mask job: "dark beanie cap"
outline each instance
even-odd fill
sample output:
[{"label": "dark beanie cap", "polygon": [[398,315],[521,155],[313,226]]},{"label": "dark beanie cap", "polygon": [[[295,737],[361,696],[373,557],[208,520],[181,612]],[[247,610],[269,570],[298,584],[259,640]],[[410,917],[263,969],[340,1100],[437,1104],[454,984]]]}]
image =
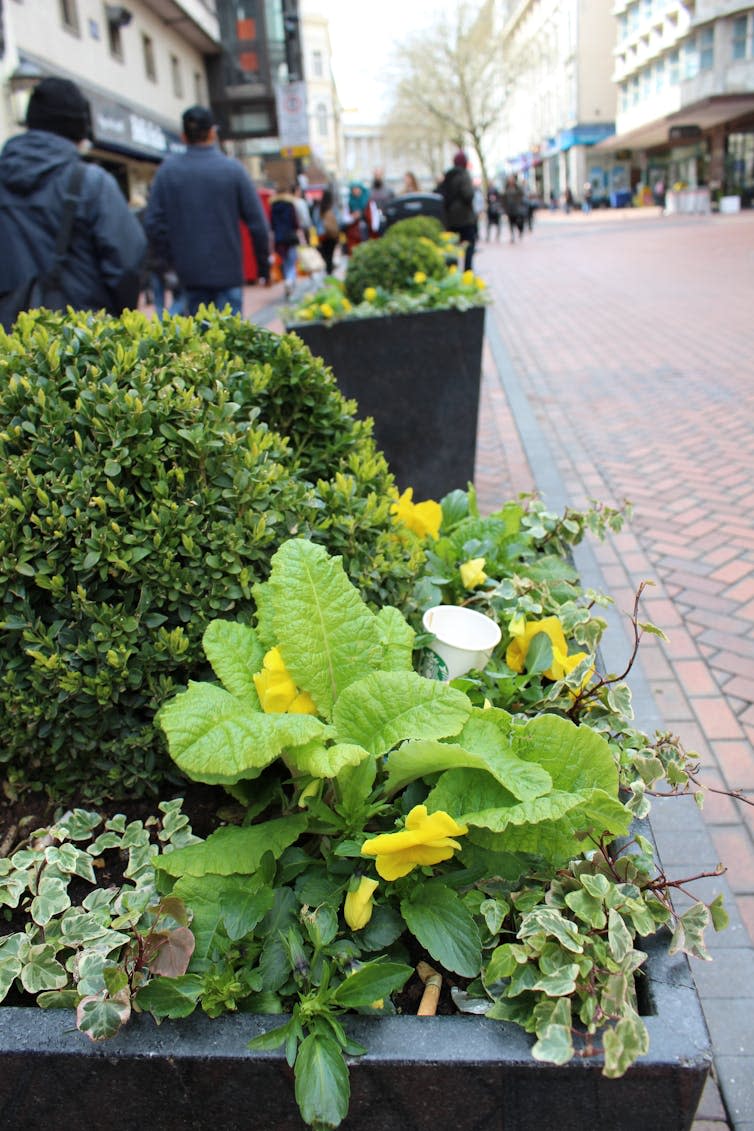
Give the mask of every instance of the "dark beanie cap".
[{"label": "dark beanie cap", "polygon": [[466,154],[462,151],[459,150],[454,156],[453,161],[454,166],[461,168],[466,168],[468,161]]},{"label": "dark beanie cap", "polygon": [[75,84],[69,80],[55,77],[46,77],[35,86],[29,101],[26,122],[29,128],[47,131],[64,137],[76,142],[80,141],[87,135],[90,124],[90,110],[89,103]]}]

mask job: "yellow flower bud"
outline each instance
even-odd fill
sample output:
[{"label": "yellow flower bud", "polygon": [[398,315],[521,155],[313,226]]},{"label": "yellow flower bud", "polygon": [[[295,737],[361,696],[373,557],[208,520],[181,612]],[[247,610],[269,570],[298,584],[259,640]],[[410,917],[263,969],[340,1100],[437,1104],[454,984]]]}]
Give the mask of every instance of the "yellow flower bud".
[{"label": "yellow flower bud", "polygon": [[332,307],[329,303],[322,303],[320,306],[320,311],[324,318],[332,318],[334,314],[334,311]]},{"label": "yellow flower bud", "polygon": [[362,877],[356,890],[347,892],[344,903],[344,917],[349,927],[353,930],[361,930],[367,925],[371,918],[373,910],[373,895],[378,886],[378,881],[366,877]]},{"label": "yellow flower bud", "polygon": [[462,282],[467,285],[473,284],[474,280],[474,274],[472,270],[467,270],[463,272],[462,278]]},{"label": "yellow flower bud", "polygon": [[416,271],[413,277],[415,283],[419,284],[423,284],[427,281],[427,277],[425,273],[421,271]]},{"label": "yellow flower bud", "polygon": [[373,302],[377,297],[377,293],[376,288],[370,286],[366,288],[363,293],[363,299],[368,302]]}]

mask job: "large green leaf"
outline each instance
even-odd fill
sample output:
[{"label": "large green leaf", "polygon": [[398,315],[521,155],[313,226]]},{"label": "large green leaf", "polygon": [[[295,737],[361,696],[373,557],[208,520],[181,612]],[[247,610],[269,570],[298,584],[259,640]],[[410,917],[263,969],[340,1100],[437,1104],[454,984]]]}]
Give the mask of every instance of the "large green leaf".
[{"label": "large green leaf", "polygon": [[377,672],[352,684],[343,691],[335,707],[333,719],[339,741],[358,744],[376,756],[382,755],[404,739],[415,738],[435,739],[456,734],[461,729],[471,710],[470,702],[465,694],[437,681],[425,679],[414,672]]},{"label": "large green leaf", "polygon": [[248,695],[259,704],[252,676],[261,670],[264,654],[264,649],[252,627],[238,622],[223,620],[213,620],[206,628],[202,639],[203,647],[215,673],[229,692],[240,697]]},{"label": "large green leaf", "polygon": [[233,941],[241,939],[251,932],[271,909],[274,901],[273,889],[265,885],[255,876],[225,876],[209,873],[203,876],[184,876],[178,880],[173,890],[193,911],[191,929],[196,941],[193,962],[201,961],[209,956],[223,933]]},{"label": "large green leaf", "polygon": [[167,737],[171,757],[186,774],[195,780],[213,784],[231,784],[245,778],[254,778],[288,746],[300,745],[326,733],[326,726],[314,716],[297,714],[264,714],[255,709],[250,697],[240,698],[213,684],[190,682],[187,690],[168,702],[160,711],[158,719]]},{"label": "large green leaf", "polygon": [[330,557],[324,548],[303,539],[292,539],[285,543],[272,558],[272,570],[266,586],[270,590],[276,640],[286,665],[296,685],[310,694],[322,715],[330,719],[335,701],[344,688],[378,668],[383,651],[381,633],[374,616],[346,575],[339,557]]},{"label": "large green leaf", "polygon": [[407,742],[397,750],[391,752],[387,760],[388,775],[387,788],[391,794],[412,781],[439,771],[464,768],[484,771],[513,795],[522,800],[547,794],[552,787],[552,781],[547,771],[533,763],[524,762],[512,752],[509,739],[503,737],[494,724],[487,726],[482,719],[474,718],[467,723],[454,742],[420,741]]},{"label": "large green leaf", "polygon": [[348,1070],[339,1046],[333,1038],[317,1033],[307,1035],[299,1046],[294,1067],[295,1081],[295,1097],[304,1122],[322,1128],[337,1128],[346,1116],[350,1098],[350,1088]]},{"label": "large green leaf", "polygon": [[398,609],[391,606],[384,606],[378,611],[376,618],[383,645],[383,654],[380,666],[382,670],[401,671],[413,671],[412,655],[415,633]]},{"label": "large green leaf", "polygon": [[429,882],[417,887],[410,898],[401,901],[401,912],[410,931],[421,944],[443,967],[464,977],[475,977],[481,969],[481,942],[478,930],[473,918],[455,892],[440,882]]},{"label": "large green leaf", "polygon": [[555,715],[540,715],[513,729],[513,751],[526,762],[535,762],[550,774],[554,788],[567,792],[587,794],[592,788],[600,788],[615,797],[618,791],[618,772],[615,760],[606,739],[589,727],[576,725],[569,720]]},{"label": "large green leaf", "polygon": [[476,770],[460,769],[444,772],[426,801],[430,811],[444,810],[453,814],[462,823],[485,828],[500,834],[511,825],[537,824],[542,821],[557,819],[582,803],[581,795],[556,791],[524,801],[518,801],[493,778]]},{"label": "large green leaf", "polygon": [[308,817],[304,814],[298,814],[247,827],[228,826],[218,829],[205,840],[197,844],[192,844],[155,858],[155,867],[166,874],[176,877],[187,875],[200,877],[209,874],[222,876],[235,875],[254,875],[265,853],[270,852],[276,860],[289,845],[293,844],[307,827]]},{"label": "large green leaf", "polygon": [[347,977],[335,988],[330,999],[344,1008],[354,1008],[367,1007],[377,1000],[385,998],[401,988],[413,973],[412,967],[397,962],[371,962]]}]

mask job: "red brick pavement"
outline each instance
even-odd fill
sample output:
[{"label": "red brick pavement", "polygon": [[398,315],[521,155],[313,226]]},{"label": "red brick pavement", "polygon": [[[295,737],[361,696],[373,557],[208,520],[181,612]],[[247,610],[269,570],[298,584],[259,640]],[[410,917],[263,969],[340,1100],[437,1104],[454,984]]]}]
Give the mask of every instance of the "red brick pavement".
[{"label": "red brick pavement", "polygon": [[[751,316],[754,212],[734,217],[666,217],[635,211],[540,217],[532,236],[514,245],[482,245],[476,266],[496,295],[492,315],[572,504],[580,507],[593,498],[616,505],[630,498],[635,514],[624,532],[596,551],[616,601],[626,610],[640,580],[654,578],[643,612],[668,633],[668,644],[647,640],[642,649],[645,664],[659,668],[652,678],[668,723],[699,752],[728,788],[743,788],[754,798],[754,455],[754,339]],[[532,473],[519,459],[520,448],[499,391],[485,389],[481,418],[478,485],[483,505],[490,507],[525,486]],[[723,849],[742,915],[754,939],[754,845],[742,808],[719,804],[707,814],[715,842]],[[505,468],[498,453],[488,465],[486,457],[500,435],[509,457]]]}]

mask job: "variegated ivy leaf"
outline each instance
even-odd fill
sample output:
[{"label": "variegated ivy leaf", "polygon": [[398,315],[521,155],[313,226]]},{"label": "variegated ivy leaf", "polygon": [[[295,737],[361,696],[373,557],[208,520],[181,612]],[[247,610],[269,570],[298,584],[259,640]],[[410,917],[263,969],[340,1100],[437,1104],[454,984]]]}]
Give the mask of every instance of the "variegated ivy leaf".
[{"label": "variegated ivy leaf", "polygon": [[31,904],[31,916],[34,922],[41,926],[46,926],[52,918],[71,906],[71,902],[67,889],[67,884],[62,878],[42,875],[39,885],[38,892]]},{"label": "variegated ivy leaf", "polygon": [[218,619],[211,622],[205,630],[202,640],[204,651],[214,671],[228,692],[242,698],[248,695],[259,710],[259,702],[252,676],[261,670],[265,650],[253,628],[238,622]]},{"label": "variegated ivy leaf", "polygon": [[312,715],[284,714],[264,714],[253,709],[247,697],[239,698],[213,684],[190,682],[188,689],[167,703],[160,711],[158,719],[167,737],[171,757],[186,774],[195,780],[213,784],[229,784],[257,776],[263,768],[277,758],[285,747],[299,745],[326,734],[326,726]]},{"label": "variegated ivy leaf", "polygon": [[649,1051],[649,1036],[645,1025],[636,1014],[632,1013],[620,1020],[614,1028],[606,1030],[603,1037],[605,1064],[603,1072],[607,1078],[617,1078],[623,1075],[638,1058]]},{"label": "variegated ivy leaf", "polygon": [[342,692],[335,706],[333,720],[339,741],[360,745],[376,756],[380,756],[405,739],[416,738],[434,739],[454,735],[461,729],[471,710],[471,705],[466,695],[441,682],[426,679],[413,672],[377,672],[352,684]]},{"label": "variegated ivy leaf", "polygon": [[29,947],[22,968],[20,976],[23,987],[30,995],[45,990],[60,989],[68,983],[68,976],[64,968],[55,957],[55,946],[42,943]]},{"label": "variegated ivy leaf", "polygon": [[15,956],[8,956],[0,955],[0,1002],[6,997],[22,967],[21,961]]},{"label": "variegated ivy leaf", "polygon": [[110,999],[106,1000],[94,997],[88,997],[81,1000],[77,1008],[77,1027],[93,1041],[103,1040],[115,1036],[123,1025],[129,1020],[131,1012],[130,1001],[118,1001]]},{"label": "variegated ivy leaf", "polygon": [[312,696],[320,714],[329,719],[337,698],[345,688],[380,667],[383,654],[383,634],[377,620],[346,575],[339,557],[330,557],[324,548],[303,539],[290,539],[273,555],[271,575],[264,585],[254,588],[257,601],[264,607],[265,631],[273,636],[294,683]]}]

